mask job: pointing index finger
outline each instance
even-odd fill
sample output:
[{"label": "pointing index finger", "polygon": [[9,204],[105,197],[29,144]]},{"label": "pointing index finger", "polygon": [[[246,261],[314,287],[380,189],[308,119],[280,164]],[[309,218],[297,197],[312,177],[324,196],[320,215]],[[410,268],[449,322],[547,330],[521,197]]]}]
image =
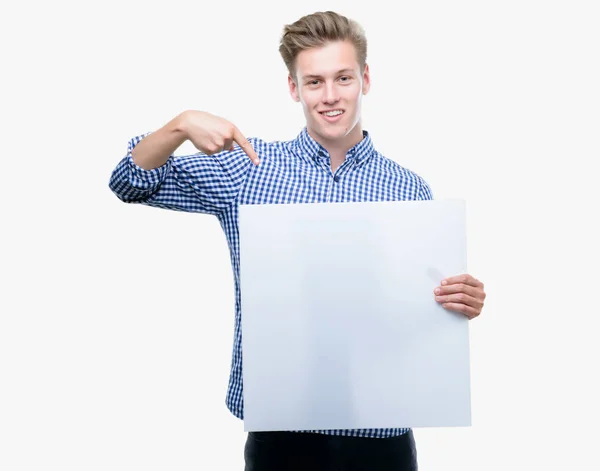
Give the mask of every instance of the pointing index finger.
[{"label": "pointing index finger", "polygon": [[234,131],[233,138],[234,140],[250,158],[257,166],[259,162],[259,159],[256,153],[251,144],[245,136],[241,133],[237,127],[234,127]]}]

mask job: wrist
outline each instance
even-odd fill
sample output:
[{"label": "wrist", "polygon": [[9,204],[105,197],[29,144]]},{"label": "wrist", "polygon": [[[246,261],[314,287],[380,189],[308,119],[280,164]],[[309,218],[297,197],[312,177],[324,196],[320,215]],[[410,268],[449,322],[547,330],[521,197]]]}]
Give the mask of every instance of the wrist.
[{"label": "wrist", "polygon": [[174,118],[172,127],[172,131],[177,134],[182,136],[186,141],[189,137],[189,132],[188,134],[189,126],[189,119],[190,115],[189,111],[184,111]]}]

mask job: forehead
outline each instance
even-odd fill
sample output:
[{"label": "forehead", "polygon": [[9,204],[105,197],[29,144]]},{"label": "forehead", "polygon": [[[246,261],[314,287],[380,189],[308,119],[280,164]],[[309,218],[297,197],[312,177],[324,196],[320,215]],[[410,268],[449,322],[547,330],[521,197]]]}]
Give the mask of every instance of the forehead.
[{"label": "forehead", "polygon": [[343,69],[349,69],[358,72],[359,66],[356,55],[356,49],[352,43],[345,41],[339,41],[337,42],[330,42],[322,47],[308,49],[299,53],[296,59],[296,70],[298,77],[302,77],[310,75],[317,75],[322,76],[334,74]]}]

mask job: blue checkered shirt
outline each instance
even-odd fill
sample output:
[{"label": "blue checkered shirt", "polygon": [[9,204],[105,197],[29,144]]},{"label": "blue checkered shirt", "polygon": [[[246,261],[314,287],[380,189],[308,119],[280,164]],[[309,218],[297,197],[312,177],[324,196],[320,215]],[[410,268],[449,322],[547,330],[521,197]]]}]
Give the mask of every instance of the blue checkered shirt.
[{"label": "blue checkered shirt", "polygon": [[[363,131],[363,139],[348,151],[345,161],[332,173],[328,151],[309,135],[306,126],[294,140],[267,142],[258,138],[248,138],[259,157],[261,163],[256,167],[238,145],[233,151],[225,151],[211,156],[201,153],[183,156],[171,156],[163,166],[150,170],[144,170],[133,162],[131,154],[134,147],[149,133],[138,136],[129,141],[127,154],[114,169],[109,182],[110,189],[124,202],[137,203],[168,209],[209,214],[217,217],[224,231],[230,250],[236,294],[234,342],[230,377],[226,401],[227,407],[236,417],[243,419],[242,345],[238,214],[240,204],[269,204],[391,201],[406,200],[429,200],[433,198],[430,188],[423,178],[377,152],[368,131]],[[313,432],[329,434],[383,438],[400,435],[411,430],[406,428],[351,430],[321,430]]]}]

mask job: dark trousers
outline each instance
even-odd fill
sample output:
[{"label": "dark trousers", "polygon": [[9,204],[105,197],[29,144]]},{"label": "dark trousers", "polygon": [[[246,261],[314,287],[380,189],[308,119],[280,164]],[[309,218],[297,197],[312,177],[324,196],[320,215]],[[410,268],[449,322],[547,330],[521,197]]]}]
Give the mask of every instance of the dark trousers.
[{"label": "dark trousers", "polygon": [[245,471],[417,471],[417,457],[413,433],[410,431],[397,437],[383,438],[368,438],[326,435],[315,433],[283,432],[249,432],[244,450],[245,464]]}]

